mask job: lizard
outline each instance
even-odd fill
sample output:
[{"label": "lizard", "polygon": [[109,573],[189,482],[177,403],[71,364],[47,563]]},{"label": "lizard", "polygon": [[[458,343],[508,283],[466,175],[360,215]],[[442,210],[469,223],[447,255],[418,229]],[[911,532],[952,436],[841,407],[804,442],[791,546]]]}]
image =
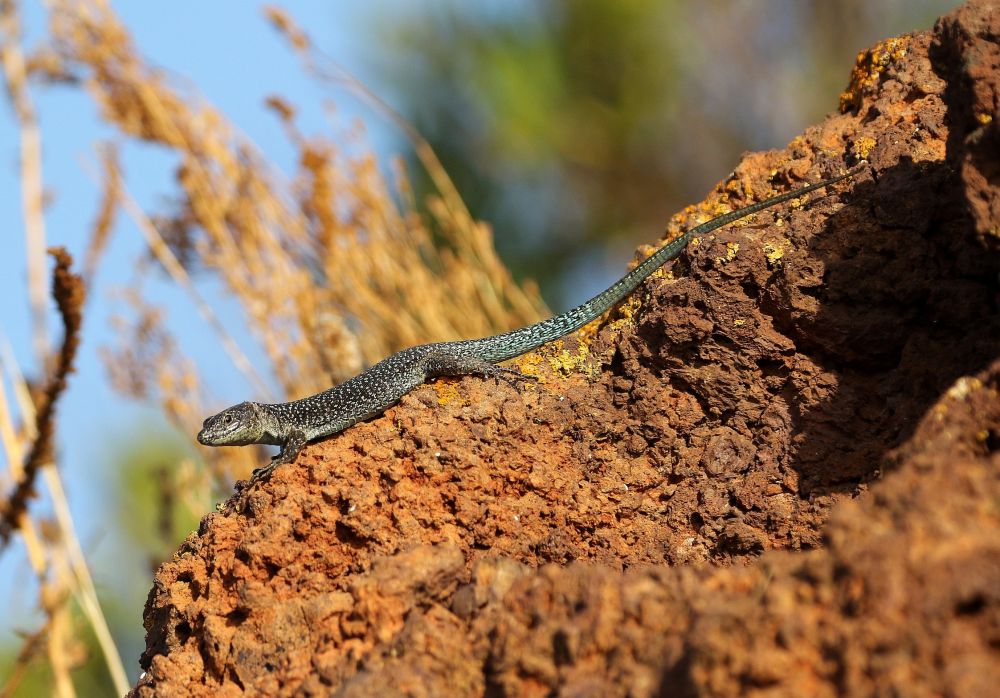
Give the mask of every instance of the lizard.
[{"label": "lizard", "polygon": [[497,365],[571,333],[596,319],[630,295],[647,277],[664,264],[680,255],[691,239],[758,212],[853,176],[863,166],[863,162],[845,173],[777,195],[714,218],[694,227],[663,245],[609,288],[571,310],[522,328],[478,339],[423,344],[402,350],[376,363],[358,375],[314,395],[285,403],[242,402],[207,418],[197,436],[198,443],[209,446],[264,444],[281,446],[280,450],[269,463],[253,471],[251,483],[267,476],[279,465],[293,462],[307,443],[336,434],[353,425],[381,414],[407,393],[432,377],[474,375],[511,382],[533,379],[517,370]]}]

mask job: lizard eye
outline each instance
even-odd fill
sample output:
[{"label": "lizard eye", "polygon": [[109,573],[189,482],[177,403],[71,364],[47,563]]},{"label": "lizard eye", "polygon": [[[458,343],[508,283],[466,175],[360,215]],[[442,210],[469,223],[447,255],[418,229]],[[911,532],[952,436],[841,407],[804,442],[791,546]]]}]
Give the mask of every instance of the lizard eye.
[{"label": "lizard eye", "polygon": [[226,415],[224,418],[224,424],[228,424],[232,423],[232,419],[233,421],[232,415]]}]

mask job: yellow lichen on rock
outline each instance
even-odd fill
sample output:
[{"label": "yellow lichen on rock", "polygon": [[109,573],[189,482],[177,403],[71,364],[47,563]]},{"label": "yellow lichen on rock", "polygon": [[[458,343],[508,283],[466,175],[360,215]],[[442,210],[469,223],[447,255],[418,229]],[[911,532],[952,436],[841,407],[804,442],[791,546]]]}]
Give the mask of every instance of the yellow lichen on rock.
[{"label": "yellow lichen on rock", "polygon": [[[600,371],[599,362],[590,354],[589,343],[595,333],[599,322],[590,323],[595,326],[586,339],[580,337],[576,349],[572,351],[566,348],[564,340],[560,339],[542,346],[538,349],[513,360],[514,365],[524,374],[536,378],[539,384],[547,384],[551,375],[567,376],[572,373],[580,373],[589,377],[597,375]],[[551,371],[541,371],[542,363],[546,363]]]},{"label": "yellow lichen on rock", "polygon": [[876,139],[866,136],[864,136],[857,139],[852,146],[852,152],[855,157],[861,159],[867,159],[874,148],[876,144]]},{"label": "yellow lichen on rock", "polygon": [[454,379],[436,380],[431,384],[438,396],[438,404],[443,406],[457,402],[463,404],[466,402],[457,389],[458,381]]},{"label": "yellow lichen on rock", "polygon": [[725,255],[716,258],[716,261],[721,265],[732,261],[736,256],[739,250],[740,246],[738,243],[732,242],[726,242],[726,248],[727,250]]},{"label": "yellow lichen on rock", "polygon": [[766,243],[762,248],[770,268],[773,268],[781,265],[781,260],[784,255],[784,248],[780,245],[772,243]]},{"label": "yellow lichen on rock", "polygon": [[890,64],[903,58],[907,53],[911,40],[907,37],[897,37],[879,43],[870,49],[858,53],[856,61],[847,90],[840,95],[840,111],[843,113],[860,107],[863,94],[877,87],[880,76]]},{"label": "yellow lichen on rock", "polygon": [[599,366],[593,359],[587,346],[581,343],[577,347],[575,351],[567,350],[561,340],[553,344],[552,353],[545,357],[551,369],[555,372],[565,375],[576,372],[581,373],[589,377],[593,377],[599,373]]}]

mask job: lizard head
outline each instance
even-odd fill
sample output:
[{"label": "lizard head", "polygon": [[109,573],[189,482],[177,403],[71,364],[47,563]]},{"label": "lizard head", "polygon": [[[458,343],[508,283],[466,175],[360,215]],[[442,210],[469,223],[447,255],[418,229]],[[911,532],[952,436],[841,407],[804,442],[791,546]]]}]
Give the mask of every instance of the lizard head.
[{"label": "lizard head", "polygon": [[197,437],[199,443],[210,446],[235,445],[246,445],[256,443],[264,436],[264,425],[259,406],[252,402],[242,402],[206,419]]}]

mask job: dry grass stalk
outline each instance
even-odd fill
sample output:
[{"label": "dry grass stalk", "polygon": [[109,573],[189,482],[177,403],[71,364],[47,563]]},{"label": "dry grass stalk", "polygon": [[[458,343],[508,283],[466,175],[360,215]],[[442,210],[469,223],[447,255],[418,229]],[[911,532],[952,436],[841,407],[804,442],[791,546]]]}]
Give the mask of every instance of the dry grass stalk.
[{"label": "dry grass stalk", "polygon": [[201,316],[216,334],[233,363],[247,377],[254,389],[263,395],[267,395],[270,391],[265,383],[241,349],[225,328],[210,305],[201,296],[187,272],[172,251],[163,236],[125,187],[120,183],[120,194],[123,206],[143,235],[151,252],[179,287],[185,290],[194,302]]},{"label": "dry grass stalk", "polygon": [[45,646],[45,639],[48,632],[48,627],[44,626],[37,631],[23,635],[23,640],[21,648],[11,668],[6,681],[0,689],[0,698],[12,698],[15,694],[29,667]]},{"label": "dry grass stalk", "polygon": [[[181,430],[190,430],[191,425],[200,423],[206,411],[198,389],[200,383],[194,363],[180,352],[174,338],[165,324],[162,311],[148,303],[138,290],[131,289],[122,294],[123,303],[131,309],[132,318],[114,317],[112,323],[120,338],[116,349],[101,348],[112,385],[118,392],[140,399],[155,395],[160,397],[160,406],[166,418]],[[214,482],[227,482],[236,475],[248,472],[258,465],[262,455],[253,449],[229,449],[206,462]],[[190,472],[183,462],[175,464],[174,476],[181,500],[196,515],[204,511],[211,483],[204,476],[204,468],[199,468],[196,473]],[[139,269],[138,275],[144,279],[150,272]]]},{"label": "dry grass stalk", "polygon": [[31,309],[33,348],[37,359],[43,361],[49,355],[46,303],[47,292],[45,263],[46,233],[43,213],[44,193],[41,157],[41,136],[34,107],[27,86],[27,70],[20,44],[21,34],[19,14],[14,0],[0,0],[0,62],[3,66],[6,88],[18,122],[20,143],[21,191],[22,214],[24,219],[27,260],[29,300]]},{"label": "dry grass stalk", "polygon": [[502,301],[510,304],[526,323],[535,321],[548,313],[535,288],[523,289],[516,285],[505,266],[498,262],[492,243],[491,230],[486,223],[474,220],[454,184],[427,139],[398,112],[349,72],[319,50],[309,37],[281,7],[265,6],[264,15],[288,41],[290,46],[299,56],[306,70],[320,81],[347,89],[371,106],[404,134],[410,142],[418,159],[439,193],[428,202],[433,219],[456,252],[469,255],[465,260],[469,267],[487,272],[486,283],[476,290],[485,291],[480,298],[485,313],[497,313],[501,322],[511,314]]},{"label": "dry grass stalk", "polygon": [[[48,618],[48,632],[46,638],[46,650],[48,665],[53,675],[52,694],[61,698],[71,698],[76,695],[71,676],[72,669],[81,663],[79,644],[73,637],[73,629],[69,606],[70,590],[72,582],[64,555],[58,554],[51,557],[50,574],[46,584],[41,587],[42,606]],[[61,549],[55,541],[51,541],[51,549],[56,550]]]},{"label": "dry grass stalk", "polygon": [[[68,614],[67,603],[71,596],[76,599],[95,634],[117,693],[124,694],[128,689],[128,681],[120,655],[113,641],[79,542],[59,473],[51,462],[41,469],[58,525],[55,529],[49,527],[45,536],[39,536],[34,523],[26,512],[21,515],[19,530],[27,548],[29,561],[39,583],[41,592],[41,606],[47,617],[45,628],[47,649],[52,651],[53,643],[72,644],[68,636],[52,640],[49,636],[54,628],[57,636],[68,628],[67,623],[54,621],[55,614]],[[26,444],[37,440],[37,411],[28,388],[9,348],[5,346],[3,354],[8,376],[13,386],[19,411],[26,426],[17,436],[3,385],[0,380],[0,439],[15,482],[23,476],[22,460]],[[71,575],[53,573],[53,569],[70,571]],[[66,691],[64,682],[57,690]]]},{"label": "dry grass stalk", "polygon": [[116,691],[120,696],[128,691],[129,683],[122,660],[99,602],[96,589],[80,545],[59,474],[54,466],[50,465],[43,469],[43,476],[51,497],[65,555],[66,566],[71,575],[68,586],[94,632]]},{"label": "dry grass stalk", "polygon": [[82,276],[87,287],[91,288],[98,264],[107,246],[118,209],[122,184],[119,164],[118,149],[112,144],[106,144],[99,149],[101,163],[101,173],[100,180],[102,189],[101,200],[97,217],[91,228],[91,233],[84,259]]}]

